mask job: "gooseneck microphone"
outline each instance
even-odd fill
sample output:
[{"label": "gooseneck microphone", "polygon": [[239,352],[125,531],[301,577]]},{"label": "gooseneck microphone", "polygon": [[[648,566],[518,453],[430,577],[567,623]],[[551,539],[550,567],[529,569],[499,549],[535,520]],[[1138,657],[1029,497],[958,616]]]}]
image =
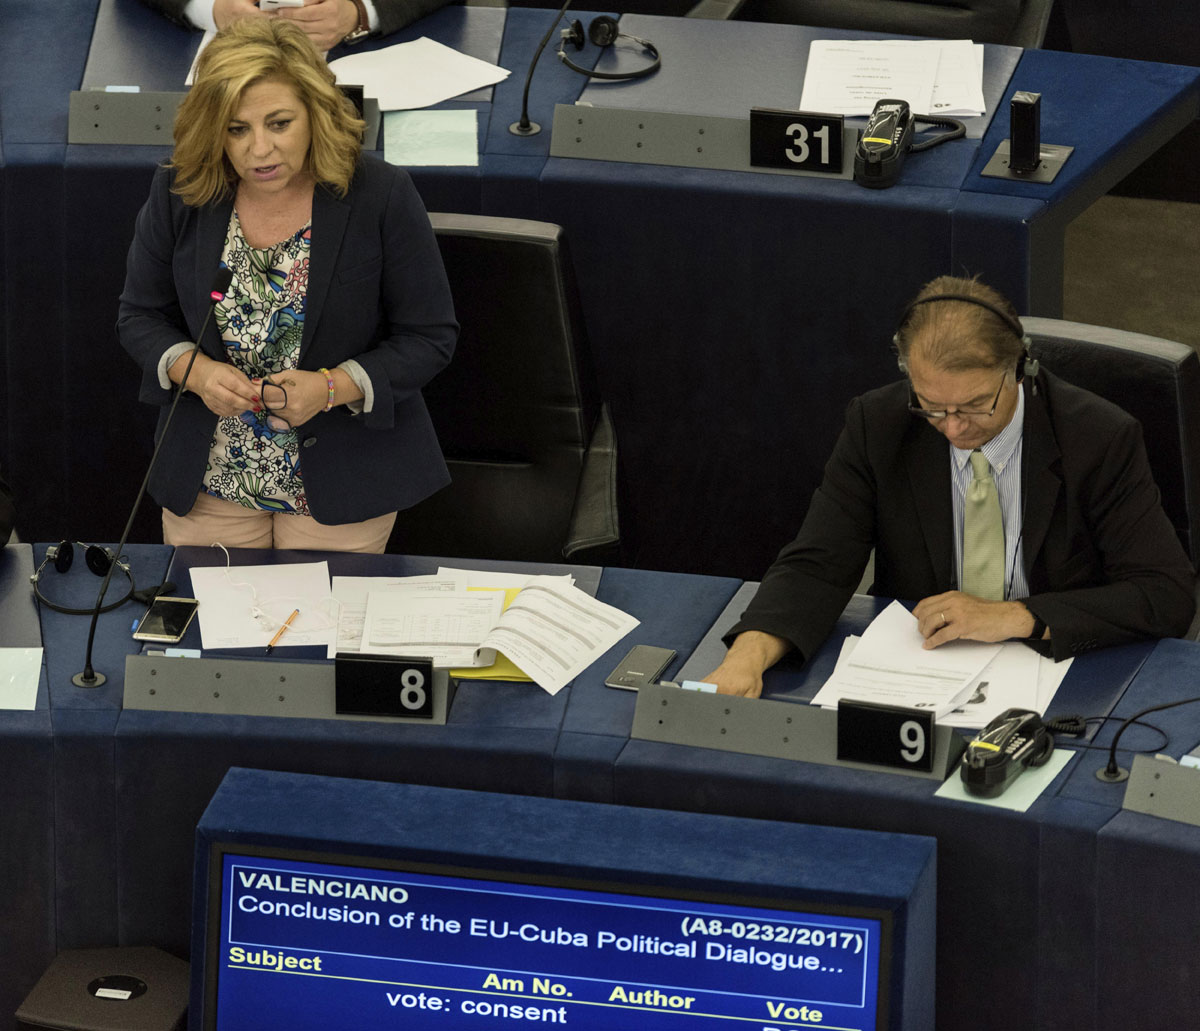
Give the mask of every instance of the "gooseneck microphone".
[{"label": "gooseneck microphone", "polygon": [[96,628],[106,592],[124,549],[136,515],[169,428],[173,416],[184,391],[203,338],[217,303],[224,298],[233,278],[232,271],[223,265],[215,275],[210,293],[211,299],[193,349],[177,391],[163,424],[162,432],[155,446],[120,540],[114,552],[115,560],[111,562],[100,586],[89,629],[84,670],[71,678],[74,685],[84,688],[92,688],[102,685],[107,679],[103,674],[95,671],[92,664],[92,655]]},{"label": "gooseneck microphone", "polygon": [[1096,778],[1105,782],[1114,783],[1126,780],[1129,776],[1129,770],[1118,765],[1116,755],[1118,742],[1126,729],[1132,724],[1146,715],[1190,703],[1200,701],[1200,697],[1191,697],[1151,707],[1146,708],[1134,714],[1125,720],[1115,734],[1109,750],[1109,758],[1106,766],[1095,771]]},{"label": "gooseneck microphone", "polygon": [[536,65],[544,49],[571,3],[571,0],[566,0],[557,13],[553,22],[540,42],[531,61],[524,86],[521,116],[518,122],[510,124],[509,131],[514,134],[524,136],[535,135],[541,131],[541,125],[531,122],[528,111],[528,99],[532,79]]}]

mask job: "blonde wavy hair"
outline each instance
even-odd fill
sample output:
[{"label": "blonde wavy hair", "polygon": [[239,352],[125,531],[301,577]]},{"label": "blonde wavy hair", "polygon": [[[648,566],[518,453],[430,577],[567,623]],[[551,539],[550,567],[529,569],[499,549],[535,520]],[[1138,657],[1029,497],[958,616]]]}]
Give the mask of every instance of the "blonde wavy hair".
[{"label": "blonde wavy hair", "polygon": [[193,86],[178,108],[174,128],[174,151],[169,165],[177,170],[173,189],[188,205],[199,206],[231,196],[238,177],[225,155],[226,130],[247,88],[265,79],[275,78],[289,83],[307,109],[311,133],[308,167],[315,180],[343,197],[347,191],[361,152],[364,122],[359,119],[352,102],[336,87],[334,73],[303,31],[283,18],[242,18],[218,32],[199,57]]}]

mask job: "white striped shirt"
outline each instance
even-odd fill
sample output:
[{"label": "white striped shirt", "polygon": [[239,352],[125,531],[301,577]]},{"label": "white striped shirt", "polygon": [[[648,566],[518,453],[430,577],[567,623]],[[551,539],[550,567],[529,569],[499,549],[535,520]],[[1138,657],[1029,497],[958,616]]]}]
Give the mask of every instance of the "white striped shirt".
[{"label": "white striped shirt", "polygon": [[[1003,430],[980,448],[991,466],[999,497],[1005,540],[1005,600],[1027,598],[1029,591],[1023,564],[1023,551],[1021,536],[1023,514],[1021,494],[1022,436],[1025,401],[1023,389],[1018,389],[1018,402],[1012,418]],[[958,584],[962,583],[963,532],[965,492],[974,475],[969,460],[972,451],[959,449],[948,443],[951,470],[954,530],[955,569]]]}]

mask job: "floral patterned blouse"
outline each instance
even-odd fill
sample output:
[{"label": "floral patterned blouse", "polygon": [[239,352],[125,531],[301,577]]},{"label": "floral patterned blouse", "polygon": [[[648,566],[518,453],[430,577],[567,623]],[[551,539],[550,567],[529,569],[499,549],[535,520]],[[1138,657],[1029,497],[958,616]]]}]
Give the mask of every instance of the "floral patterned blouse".
[{"label": "floral patterned blouse", "polygon": [[[261,249],[251,247],[245,239],[235,210],[227,231],[222,261],[234,273],[233,286],[213,312],[230,363],[252,378],[274,377],[297,366],[303,328],[311,241],[311,222],[280,243]],[[269,411],[247,411],[237,416],[218,418],[202,487],[210,494],[246,507],[281,513],[308,514],[299,461],[299,443],[295,429],[274,429],[268,423]],[[261,395],[268,404],[282,403],[282,394],[269,388]]]}]

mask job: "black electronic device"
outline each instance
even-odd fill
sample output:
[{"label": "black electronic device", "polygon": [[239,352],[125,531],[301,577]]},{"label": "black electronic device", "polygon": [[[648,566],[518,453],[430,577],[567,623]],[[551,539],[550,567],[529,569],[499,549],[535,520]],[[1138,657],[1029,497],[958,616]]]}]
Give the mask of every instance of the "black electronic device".
[{"label": "black electronic device", "polygon": [[[877,102],[855,149],[854,178],[859,184],[872,188],[887,188],[896,182],[907,154],[925,150],[942,143],[965,136],[966,126],[958,119],[913,114],[906,100],[885,99]],[[916,122],[944,126],[949,130],[917,143],[913,141]]]},{"label": "black electronic device", "polygon": [[1030,710],[1010,708],[995,718],[970,741],[960,763],[961,777],[966,788],[970,793],[986,797],[998,797],[1026,768],[1044,765],[1054,751],[1054,738],[1037,713]]},{"label": "black electronic device", "polygon": [[914,119],[907,101],[886,99],[877,102],[855,150],[854,179],[867,187],[880,188],[891,186],[896,180],[911,146],[914,129]]},{"label": "black electronic device", "polygon": [[1010,103],[1010,144],[1009,167],[1013,172],[1027,173],[1035,171],[1040,163],[1041,134],[1040,129],[1040,110],[1041,94],[1027,91],[1016,91]]},{"label": "black electronic device", "polygon": [[620,32],[617,20],[609,15],[600,15],[593,19],[588,27],[586,39],[602,49],[615,44],[618,39],[627,39],[639,45],[649,59],[649,63],[626,72],[601,72],[581,66],[571,61],[566,52],[568,43],[577,52],[582,50],[585,44],[584,31],[580,19],[574,19],[567,29],[562,30],[557,56],[564,65],[574,71],[590,78],[613,81],[626,81],[645,77],[657,71],[661,65],[660,55],[654,44],[648,40]]},{"label": "black electronic device", "polygon": [[656,682],[676,656],[676,652],[668,648],[645,645],[637,645],[630,649],[613,670],[605,679],[605,686],[619,689],[635,691],[643,685]]},{"label": "black electronic device", "polygon": [[183,637],[196,614],[199,603],[195,598],[167,597],[160,596],[154,599],[146,613],[138,623],[132,637],[137,640],[158,643],[178,643]]},{"label": "black electronic device", "polygon": [[135,587],[128,561],[117,559],[113,551],[98,545],[75,541],[62,540],[58,544],[48,547],[43,560],[29,579],[38,602],[55,611],[70,615],[92,615],[96,607],[76,608],[63,605],[50,599],[41,591],[40,582],[46,566],[51,563],[58,573],[67,573],[72,567],[76,547],[83,549],[86,566],[95,576],[108,577],[112,568],[118,569],[129,581],[129,590],[117,600],[99,608],[100,613],[108,612],[122,605],[134,595]]}]

